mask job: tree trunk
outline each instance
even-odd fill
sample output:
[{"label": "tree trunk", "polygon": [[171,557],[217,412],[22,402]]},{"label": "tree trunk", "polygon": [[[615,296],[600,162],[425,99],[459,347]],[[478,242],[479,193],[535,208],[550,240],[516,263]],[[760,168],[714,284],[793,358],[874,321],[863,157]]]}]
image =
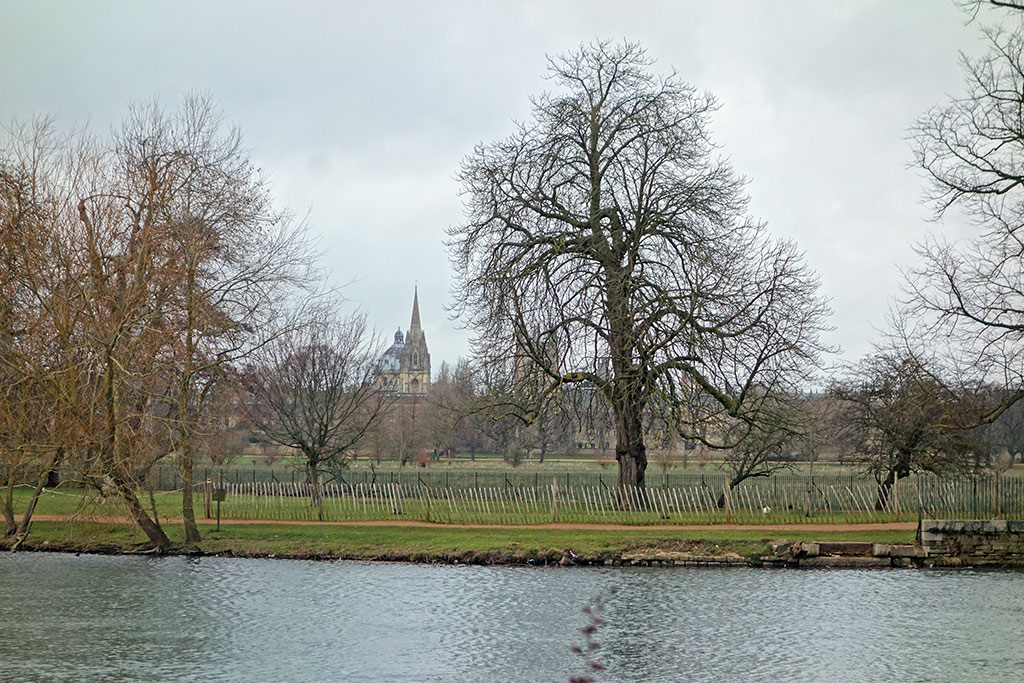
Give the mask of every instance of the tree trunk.
[{"label": "tree trunk", "polygon": [[27,535],[32,516],[38,500],[46,482],[46,477],[44,473],[39,479],[27,506],[16,532],[16,535],[20,537]]},{"label": "tree trunk", "polygon": [[311,504],[316,507],[319,521],[323,521],[323,512],[322,501],[319,483],[318,465],[318,461],[308,459],[307,466],[311,488]]},{"label": "tree trunk", "polygon": [[[193,494],[194,480],[194,456],[192,451],[191,436],[185,438],[181,454],[181,475],[183,488],[182,509],[183,522],[186,543],[197,543],[201,541],[195,518]],[[184,429],[188,430],[188,425],[185,425]]]},{"label": "tree trunk", "polygon": [[13,536],[16,532],[17,528],[17,524],[14,517],[13,502],[14,474],[9,471],[3,505],[3,512],[5,524],[5,536]]},{"label": "tree trunk", "polygon": [[887,507],[892,487],[892,481],[891,476],[884,479],[880,482],[878,482],[878,493],[875,508],[876,511],[882,511]]},{"label": "tree trunk", "polygon": [[875,507],[876,511],[881,511],[888,507],[894,483],[900,479],[910,476],[911,472],[909,465],[910,457],[904,455],[894,466],[889,468],[882,480],[878,482],[878,496]]},{"label": "tree trunk", "polygon": [[120,479],[115,481],[116,488],[118,493],[128,506],[130,514],[133,520],[148,537],[152,546],[159,551],[169,548],[171,544],[169,539],[161,527],[157,519],[150,518],[135,493],[134,489],[129,482]]},{"label": "tree trunk", "polygon": [[179,456],[181,460],[180,471],[183,485],[182,514],[186,543],[199,543],[201,539],[195,519],[193,495],[194,479],[194,468],[193,413],[190,409],[193,385],[193,359],[195,352],[195,346],[193,334],[193,322],[194,281],[195,263],[189,262],[187,303],[188,305],[187,324],[182,373],[178,389],[178,413],[180,440]]},{"label": "tree trunk", "polygon": [[[605,269],[605,305],[608,316],[608,341],[614,381],[608,396],[615,415],[616,427],[616,457],[619,467],[618,485],[620,490],[634,486],[644,490],[647,458],[643,432],[643,396],[642,379],[634,361],[634,333],[629,302],[629,277],[620,265],[623,254],[606,254]],[[592,182],[594,186],[591,198],[591,216],[599,214],[600,178],[596,173],[596,160],[592,159]],[[597,129],[592,127],[590,144],[595,151],[597,143]]]},{"label": "tree trunk", "polygon": [[639,408],[633,405],[616,406],[616,418],[617,422],[616,437],[616,457],[619,467],[618,485],[620,489],[631,487],[637,487],[643,489],[645,485],[645,472],[648,463],[643,435],[641,415]]},{"label": "tree trunk", "polygon": [[[718,509],[724,509],[726,505],[726,492],[724,488],[719,495],[716,501],[716,505]],[[735,483],[729,482],[728,488],[730,491],[734,489]]]},{"label": "tree trunk", "polygon": [[63,459],[64,454],[63,449],[58,449],[54,454],[46,468],[40,473],[28,505],[16,532],[17,536],[24,538],[28,533],[31,520],[36,506],[43,490],[51,479],[52,475],[57,469]]},{"label": "tree trunk", "polygon": [[[742,474],[731,477],[728,483],[728,490],[733,491],[741,483],[749,478],[753,478],[748,474]],[[724,488],[721,494],[720,493],[716,501],[716,504],[719,509],[723,509],[726,504],[726,494]]]},{"label": "tree trunk", "polygon": [[105,349],[103,384],[103,409],[104,415],[103,436],[100,454],[100,459],[105,473],[114,485],[116,492],[128,506],[132,519],[148,537],[152,546],[160,552],[171,546],[169,539],[160,526],[158,519],[151,519],[137,498],[134,485],[128,473],[128,465],[117,457],[124,447],[118,444],[123,437],[119,433],[119,419],[118,412],[120,401],[116,378],[118,364],[114,359],[113,347],[109,346]]}]

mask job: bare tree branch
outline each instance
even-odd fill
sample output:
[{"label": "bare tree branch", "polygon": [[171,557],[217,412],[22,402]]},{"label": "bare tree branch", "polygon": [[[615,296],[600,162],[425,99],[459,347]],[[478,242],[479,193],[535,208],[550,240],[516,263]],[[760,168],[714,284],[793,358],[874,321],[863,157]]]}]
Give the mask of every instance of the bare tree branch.
[{"label": "bare tree branch", "polygon": [[458,275],[455,313],[477,332],[474,349],[483,365],[504,371],[507,385],[515,388],[525,419],[530,420],[569,383],[586,383],[602,395],[615,415],[621,485],[643,485],[646,465],[645,424],[667,419],[680,433],[706,439],[722,438],[732,420],[750,424],[768,418],[765,396],[792,393],[814,372],[824,348],[818,338],[829,310],[817,294],[817,281],[793,243],[768,239],[763,224],[747,215],[743,181],[717,154],[708,134],[708,118],[717,106],[715,99],[672,76],[660,79],[649,72],[650,61],[638,45],[597,42],[550,62],[550,79],[563,89],[534,98],[534,118],[506,139],[478,147],[463,163],[461,176],[468,209],[468,222],[450,231],[451,260]]}]

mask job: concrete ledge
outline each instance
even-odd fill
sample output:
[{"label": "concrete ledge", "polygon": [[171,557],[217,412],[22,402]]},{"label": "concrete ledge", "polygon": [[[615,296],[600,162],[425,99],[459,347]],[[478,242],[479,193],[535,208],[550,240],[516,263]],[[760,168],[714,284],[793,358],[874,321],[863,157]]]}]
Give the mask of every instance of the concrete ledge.
[{"label": "concrete ledge", "polygon": [[799,567],[804,568],[887,568],[893,566],[889,557],[880,557],[849,555],[832,555],[830,556],[822,556],[803,559],[799,560]]},{"label": "concrete ledge", "polygon": [[820,555],[857,556],[866,556],[872,554],[873,544],[869,542],[822,542],[818,544]]},{"label": "concrete ledge", "polygon": [[747,559],[735,553],[726,553],[722,555],[696,555],[682,552],[662,551],[646,551],[624,552],[620,558],[622,563],[636,566],[745,566],[749,563]]},{"label": "concrete ledge", "polygon": [[876,557],[915,558],[926,557],[926,552],[924,546],[901,544],[873,544],[872,551],[872,555]]}]

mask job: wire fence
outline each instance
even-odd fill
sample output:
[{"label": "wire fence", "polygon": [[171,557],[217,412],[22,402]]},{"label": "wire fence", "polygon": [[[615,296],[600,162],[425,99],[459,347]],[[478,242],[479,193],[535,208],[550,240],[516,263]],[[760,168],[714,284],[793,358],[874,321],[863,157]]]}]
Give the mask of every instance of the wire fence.
[{"label": "wire fence", "polygon": [[1024,480],[992,477],[955,480],[924,476],[901,481],[891,488],[860,482],[849,484],[778,485],[765,481],[746,482],[734,488],[707,485],[639,488],[552,484],[536,486],[490,486],[468,487],[383,482],[329,483],[315,487],[305,482],[204,482],[197,487],[204,496],[207,516],[214,514],[214,489],[223,488],[225,495],[219,511],[223,519],[273,520],[382,521],[399,519],[458,524],[496,524],[509,525],[566,523],[654,525],[659,524],[703,524],[854,523],[914,520],[920,513],[932,518],[965,518],[1020,517],[1024,512]]}]

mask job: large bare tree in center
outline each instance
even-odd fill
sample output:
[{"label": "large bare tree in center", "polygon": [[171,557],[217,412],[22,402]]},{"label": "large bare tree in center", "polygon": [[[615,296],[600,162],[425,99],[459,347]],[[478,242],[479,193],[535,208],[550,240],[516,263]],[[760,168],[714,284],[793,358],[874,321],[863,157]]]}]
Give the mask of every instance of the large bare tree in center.
[{"label": "large bare tree in center", "polygon": [[668,424],[683,435],[711,442],[735,431],[724,426],[779,419],[778,403],[814,370],[823,347],[818,338],[829,310],[817,293],[817,280],[792,242],[770,240],[761,222],[748,216],[744,182],[717,153],[708,135],[708,118],[716,107],[715,99],[672,76],[661,78],[650,73],[651,62],[638,45],[600,42],[550,62],[550,78],[561,90],[533,99],[533,117],[508,138],[480,146],[464,161],[461,177],[468,205],[466,223],[450,230],[451,258],[457,274],[455,313],[477,331],[474,350],[489,367],[503,366],[515,386],[528,388],[527,407],[535,412],[567,382],[589,382],[614,412],[620,486],[644,486],[646,465],[645,428],[654,421]]}]

